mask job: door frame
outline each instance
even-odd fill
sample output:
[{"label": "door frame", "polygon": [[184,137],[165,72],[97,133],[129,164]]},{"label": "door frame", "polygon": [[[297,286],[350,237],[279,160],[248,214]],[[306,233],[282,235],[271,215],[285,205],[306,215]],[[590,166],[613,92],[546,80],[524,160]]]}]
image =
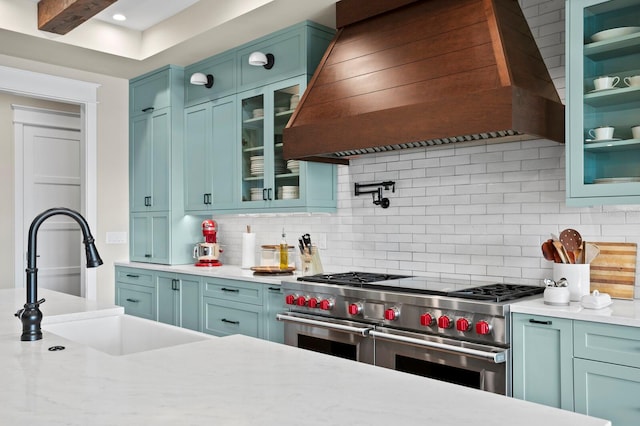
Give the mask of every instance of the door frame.
[{"label": "door frame", "polygon": [[[97,221],[97,90],[100,84],[8,67],[0,66],[0,90],[24,96],[80,105],[81,137],[85,145],[84,156],[85,171],[83,184],[84,188],[82,212],[90,227],[95,230]],[[97,274],[94,268],[86,269],[86,275],[84,297],[90,300],[97,300]],[[20,150],[16,149],[14,140],[14,173],[22,175],[22,163],[15,162]],[[15,263],[15,275],[24,269],[23,258],[16,256]],[[15,182],[15,197],[21,194],[21,189],[16,188],[19,182]],[[18,216],[17,208],[18,203],[14,204],[14,222]],[[22,240],[22,235],[15,234],[14,245],[18,239]],[[16,287],[22,287],[21,281],[16,281]]]}]

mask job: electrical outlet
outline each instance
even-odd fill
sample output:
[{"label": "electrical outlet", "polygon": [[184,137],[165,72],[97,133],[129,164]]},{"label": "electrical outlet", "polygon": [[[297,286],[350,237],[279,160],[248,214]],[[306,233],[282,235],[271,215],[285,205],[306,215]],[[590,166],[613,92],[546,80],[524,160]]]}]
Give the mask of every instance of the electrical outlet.
[{"label": "electrical outlet", "polygon": [[106,232],[106,244],[126,244],[127,242],[127,232]]}]

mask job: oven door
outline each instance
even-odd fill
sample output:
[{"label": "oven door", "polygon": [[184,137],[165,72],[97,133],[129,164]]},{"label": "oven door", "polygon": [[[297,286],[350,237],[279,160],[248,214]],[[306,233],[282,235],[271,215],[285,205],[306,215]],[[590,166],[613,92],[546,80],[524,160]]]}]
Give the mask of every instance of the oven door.
[{"label": "oven door", "polygon": [[368,333],[375,339],[375,364],[384,367],[500,394],[507,395],[507,371],[508,349],[483,345],[435,336],[409,332],[381,327],[377,327]]},{"label": "oven door", "polygon": [[374,363],[374,341],[367,335],[374,327],[368,324],[290,312],[276,314],[277,319],[284,322],[284,328],[285,344],[326,354],[372,364]]}]

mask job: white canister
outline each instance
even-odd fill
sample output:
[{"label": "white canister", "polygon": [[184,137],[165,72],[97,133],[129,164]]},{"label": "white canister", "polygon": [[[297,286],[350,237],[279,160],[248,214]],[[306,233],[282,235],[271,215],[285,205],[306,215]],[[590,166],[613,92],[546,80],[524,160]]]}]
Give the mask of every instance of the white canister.
[{"label": "white canister", "polygon": [[590,294],[590,264],[575,264],[553,263],[553,280],[557,282],[563,277],[567,280],[571,301],[580,301],[582,296]]}]

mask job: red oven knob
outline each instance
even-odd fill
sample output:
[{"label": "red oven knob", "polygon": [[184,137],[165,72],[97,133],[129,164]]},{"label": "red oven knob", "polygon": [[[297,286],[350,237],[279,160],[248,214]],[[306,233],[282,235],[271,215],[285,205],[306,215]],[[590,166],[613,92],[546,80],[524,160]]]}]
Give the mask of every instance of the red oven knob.
[{"label": "red oven knob", "polygon": [[384,317],[386,321],[387,320],[391,321],[395,320],[399,317],[399,313],[400,313],[398,309],[394,307],[391,308],[387,309],[386,309],[384,313]]},{"label": "red oven knob", "polygon": [[477,322],[475,327],[476,331],[477,334],[481,335],[485,335],[490,334],[491,330],[491,326],[490,325],[487,321],[483,320]]},{"label": "red oven knob", "polygon": [[299,306],[305,306],[307,301],[307,298],[304,296],[299,296],[296,300],[296,304]]},{"label": "red oven knob", "polygon": [[353,303],[348,306],[348,313],[351,315],[357,315],[361,313],[362,311],[362,304],[358,303]]},{"label": "red oven knob", "polygon": [[321,301],[320,302],[320,308],[321,310],[325,310],[327,311],[332,309],[334,305],[333,302],[333,301],[326,299]]},{"label": "red oven knob", "polygon": [[421,315],[420,320],[420,324],[423,326],[430,326],[432,325],[434,321],[434,317],[429,313],[424,313],[426,314]]},{"label": "red oven knob", "polygon": [[451,323],[450,319],[446,316],[443,315],[438,318],[438,327],[440,328],[447,329],[451,327]]},{"label": "red oven knob", "polygon": [[456,322],[456,329],[459,331],[465,332],[470,330],[470,325],[469,321],[465,318],[459,318]]},{"label": "red oven knob", "polygon": [[318,306],[318,302],[317,298],[313,297],[311,297],[307,302],[308,307],[311,308],[317,308]]},{"label": "red oven knob", "polygon": [[288,294],[290,295],[286,295],[285,299],[285,303],[289,305],[294,305],[296,300],[296,296],[292,294]]}]

